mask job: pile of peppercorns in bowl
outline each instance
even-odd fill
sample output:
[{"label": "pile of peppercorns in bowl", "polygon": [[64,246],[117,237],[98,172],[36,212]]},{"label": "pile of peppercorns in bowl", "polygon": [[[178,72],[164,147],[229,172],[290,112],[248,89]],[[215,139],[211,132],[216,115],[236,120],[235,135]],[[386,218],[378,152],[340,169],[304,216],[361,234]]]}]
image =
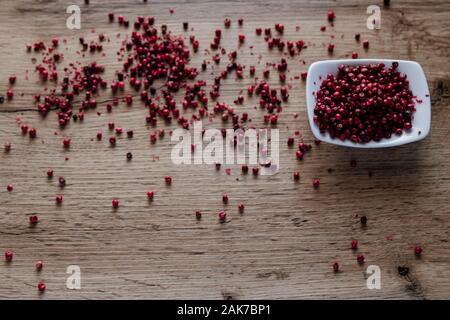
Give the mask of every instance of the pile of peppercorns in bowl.
[{"label": "pile of peppercorns in bowl", "polygon": [[362,59],[358,60],[332,60],[313,63],[309,68],[307,83],[307,102],[309,119],[312,131],[316,138],[329,143],[344,146],[364,148],[375,148],[396,146],[420,140],[426,137],[430,129],[431,115],[431,106],[428,87],[425,76],[422,69],[418,63],[410,61]]}]

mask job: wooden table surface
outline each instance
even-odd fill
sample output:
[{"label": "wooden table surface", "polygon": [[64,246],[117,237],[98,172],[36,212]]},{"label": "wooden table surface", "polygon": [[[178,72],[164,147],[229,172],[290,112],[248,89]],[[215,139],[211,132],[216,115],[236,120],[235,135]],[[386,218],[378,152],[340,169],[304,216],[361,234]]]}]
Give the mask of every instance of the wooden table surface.
[{"label": "wooden table surface", "polygon": [[[214,1],[210,0],[143,3],[139,0],[121,1],[59,1],[3,0],[0,12],[0,93],[7,91],[9,74],[18,74],[14,100],[0,104],[0,143],[12,142],[11,153],[0,152],[0,251],[12,250],[15,255],[12,263],[0,262],[0,298],[55,299],[176,298],[211,299],[296,299],[322,298],[419,299],[450,298],[449,192],[450,76],[450,30],[448,26],[450,3],[444,0],[394,1],[388,9],[379,1]],[[229,50],[236,48],[238,33],[247,34],[245,45],[239,49],[239,62],[247,65],[256,64],[259,77],[266,62],[278,62],[282,55],[276,50],[268,51],[263,39],[255,36],[255,27],[271,27],[278,22],[285,24],[284,39],[304,39],[309,47],[298,56],[289,59],[290,98],[279,118],[281,171],[276,175],[262,177],[242,176],[238,165],[224,165],[220,171],[209,165],[176,166],[170,159],[172,145],[168,136],[152,146],[147,135],[157,129],[145,125],[145,110],[138,101],[130,109],[122,104],[110,114],[105,112],[105,102],[96,107],[101,115],[89,111],[83,123],[71,123],[64,131],[58,128],[54,112],[43,120],[35,110],[33,95],[44,90],[35,73],[32,57],[39,59],[39,54],[26,53],[25,45],[39,40],[48,41],[54,36],[68,41],[59,48],[65,55],[65,62],[96,60],[106,67],[105,78],[110,81],[120,66],[116,56],[119,31],[121,39],[130,32],[106,21],[109,10],[133,20],[138,15],[155,16],[157,25],[166,24],[174,34],[196,34],[202,50],[192,56],[191,65],[199,67],[203,59],[211,59],[203,50],[212,41],[214,28],[223,28],[223,18],[231,17],[232,27],[224,31],[223,46]],[[299,129],[306,143],[313,143],[306,112],[304,81],[294,79],[314,61],[331,58],[348,58],[354,50],[362,57],[414,60],[422,65],[428,79],[432,101],[432,129],[430,135],[421,142],[390,149],[368,150],[347,149],[324,144],[317,146],[300,162],[295,159],[295,150],[287,147],[286,138]],[[112,40],[104,45],[105,56],[99,54],[79,56],[78,36],[94,40],[101,31]],[[241,89],[254,81],[247,76],[238,82],[232,77],[222,83],[220,100],[231,105]],[[134,139],[119,138],[116,148],[109,148],[107,123],[110,119],[125,129],[134,129]],[[66,6],[76,3],[81,7],[81,31],[66,28]],[[381,290],[367,290],[365,270],[371,264],[381,268]],[[81,290],[66,289],[66,267],[77,264],[81,269]],[[371,4],[381,5],[381,30],[368,30],[366,7]],[[235,107],[249,112],[255,125],[263,126],[262,111],[253,108],[259,100],[246,98],[244,106]],[[21,135],[18,121],[37,127],[39,138],[33,141]],[[228,223],[218,224],[217,212],[223,209],[222,192],[229,194]],[[371,41],[367,52],[354,39],[355,32]],[[220,68],[212,68],[198,76],[210,83]],[[333,28],[327,23],[327,8],[334,8],[337,17]],[[333,34],[336,47],[332,57],[327,54],[326,46]],[[32,229],[28,223],[28,215],[39,214],[40,223]],[[46,281],[47,290],[42,296],[35,287],[40,280]],[[63,149],[61,142],[66,135],[73,140],[70,150]],[[44,269],[38,274],[33,266],[38,259],[44,260]],[[67,185],[62,191],[56,183],[59,176],[66,177]],[[54,201],[56,194],[64,194],[64,204],[58,208]],[[208,128],[222,128],[221,120],[204,123]],[[297,184],[292,181],[292,171],[301,171],[301,181]],[[277,72],[272,72],[269,83],[279,88]],[[362,228],[357,218],[362,215],[369,217],[367,227]],[[111,211],[112,198],[122,201],[119,210]],[[410,271],[407,277],[399,275],[398,266],[407,266]],[[421,259],[415,256],[413,250],[419,244],[424,250]],[[157,192],[151,204],[145,196],[148,189]],[[53,181],[45,178],[48,167],[56,171]],[[360,241],[357,253],[350,249],[351,239]],[[319,190],[312,189],[312,178],[321,178]],[[341,272],[334,274],[331,267],[334,261],[339,261]],[[188,21],[194,31],[183,32],[182,21]],[[365,254],[365,265],[356,263],[356,254]],[[173,175],[172,186],[166,187],[164,175]],[[236,205],[245,202],[245,214],[238,214]],[[105,138],[99,142],[95,140],[96,131],[103,131]],[[199,222],[194,218],[197,208],[204,214]],[[126,162],[125,154],[130,151],[134,156],[132,161]],[[237,27],[237,17],[244,17],[244,26]],[[178,126],[158,124],[158,128],[174,129]],[[14,184],[14,192],[6,192],[6,184]],[[349,166],[352,159],[357,160],[357,168]],[[328,25],[325,32],[320,31],[320,25]],[[101,99],[110,98],[109,89]]]}]

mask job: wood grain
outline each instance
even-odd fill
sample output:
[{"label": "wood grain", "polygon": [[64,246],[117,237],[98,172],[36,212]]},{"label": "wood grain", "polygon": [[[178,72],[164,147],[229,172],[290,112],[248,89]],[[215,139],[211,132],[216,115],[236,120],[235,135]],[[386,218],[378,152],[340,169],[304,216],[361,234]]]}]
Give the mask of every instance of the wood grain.
[{"label": "wood grain", "polygon": [[[450,298],[449,214],[450,156],[448,137],[450,133],[449,57],[450,53],[449,1],[392,1],[391,8],[382,8],[382,30],[372,31],[366,28],[366,7],[375,1],[192,1],[94,1],[88,7],[81,1],[5,1],[0,12],[0,92],[6,91],[9,74],[18,75],[14,100],[0,105],[0,144],[11,141],[13,148],[9,154],[0,153],[0,251],[13,250],[16,256],[11,264],[0,263],[0,298],[41,299],[190,298],[197,299],[295,299],[302,298],[419,299]],[[108,23],[107,11],[123,14],[132,20],[138,15],[155,16],[158,24],[165,23],[174,34],[196,34],[203,50],[211,42],[214,28],[222,28],[224,16],[233,19],[232,27],[224,32],[223,46],[229,50],[236,48],[238,33],[247,34],[246,44],[239,51],[239,63],[255,66],[260,74],[266,62],[276,62],[281,57],[278,51],[268,52],[263,40],[254,35],[255,27],[269,27],[278,22],[285,23],[285,39],[304,39],[309,44],[300,57],[288,58],[290,78],[305,70],[314,61],[329,58],[325,46],[334,34],[336,47],[333,58],[346,58],[355,50],[363,57],[409,59],[421,63],[428,78],[433,104],[433,120],[431,135],[421,142],[387,150],[350,150],[323,144],[316,148],[300,163],[295,159],[294,151],[281,144],[281,172],[269,177],[241,176],[239,166],[225,166],[219,172],[210,166],[175,166],[170,160],[171,145],[168,136],[151,146],[147,135],[156,129],[144,125],[145,109],[137,102],[130,109],[122,105],[111,114],[88,114],[84,123],[73,123],[62,131],[57,127],[54,113],[44,120],[33,110],[32,96],[44,88],[38,82],[31,59],[35,55],[25,53],[25,44],[57,36],[67,39],[64,62],[95,59],[106,66],[106,78],[111,79],[120,65],[116,58],[118,31],[122,37],[128,32]],[[278,124],[282,141],[299,129],[307,143],[314,141],[307,122],[304,83],[291,78],[290,98]],[[105,58],[98,54],[83,58],[74,53],[79,50],[78,37],[95,38],[92,28],[112,38],[105,46]],[[119,138],[117,148],[109,148],[107,138],[100,142],[91,140],[100,129],[108,137],[108,120],[135,131],[134,139]],[[253,80],[246,78],[239,81],[229,78],[222,86],[220,100],[231,104],[241,90]],[[77,2],[82,10],[82,30],[66,29],[66,6]],[[365,268],[371,264],[380,266],[382,273],[382,290],[366,289]],[[66,267],[73,264],[80,265],[82,274],[82,290],[66,289]],[[39,139],[32,141],[20,134],[17,117],[38,129]],[[221,198],[223,191],[229,194],[229,223],[219,225],[216,213],[223,208]],[[251,113],[255,125],[262,125],[262,112],[253,108],[258,100],[248,99],[240,108]],[[365,266],[359,266],[349,246],[353,238],[360,240],[360,252],[366,256]],[[334,7],[337,17],[334,27],[320,33],[319,27],[326,24],[326,10]],[[56,179],[48,181],[45,174],[48,168],[67,179],[67,187],[60,191]],[[354,40],[355,32],[370,40],[370,49],[366,52]],[[34,228],[28,227],[27,216],[36,212],[42,221]],[[191,64],[198,66],[209,57],[200,50],[192,59]],[[72,147],[67,151],[60,147],[64,135],[72,138]],[[37,294],[36,285],[43,278],[48,288],[44,295]],[[210,84],[218,67],[199,76]],[[37,259],[44,260],[45,268],[39,275],[33,268]],[[423,258],[417,259],[412,252],[415,245],[424,247]],[[368,216],[368,226],[362,229],[355,214]],[[121,199],[121,208],[115,212],[110,209],[113,197]],[[399,276],[397,266],[410,267],[410,277]],[[61,193],[65,199],[61,208],[54,205],[54,196]],[[296,169],[302,173],[301,183],[293,183],[291,176]],[[321,179],[320,190],[313,190],[310,180],[316,177]],[[155,200],[150,204],[145,197],[148,190],[156,190]],[[338,260],[343,271],[335,275],[330,266]],[[246,212],[241,216],[236,209],[238,202],[245,202]],[[182,21],[188,21],[194,31],[182,32]],[[165,186],[163,176],[173,175],[172,187]],[[194,213],[197,208],[203,211],[203,220],[196,222]],[[269,83],[279,87],[277,76],[273,72]],[[239,28],[235,20],[245,17],[244,27]],[[204,126],[221,128],[220,120]],[[125,155],[130,150],[134,159],[127,163]],[[5,190],[10,182],[15,188],[11,194]],[[355,169],[349,166],[353,158],[359,163]],[[226,175],[225,168],[231,168],[231,175]],[[105,111],[102,103],[97,110]]]}]

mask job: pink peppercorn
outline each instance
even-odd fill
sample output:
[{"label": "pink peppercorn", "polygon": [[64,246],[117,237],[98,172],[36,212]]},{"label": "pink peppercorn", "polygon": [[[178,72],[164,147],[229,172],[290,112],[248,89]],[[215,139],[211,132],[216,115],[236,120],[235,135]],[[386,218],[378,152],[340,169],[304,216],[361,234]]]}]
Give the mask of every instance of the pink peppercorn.
[{"label": "pink peppercorn", "polygon": [[7,188],[6,188],[8,192],[12,192],[14,188],[12,184],[7,185]]},{"label": "pink peppercorn", "polygon": [[259,168],[257,167],[253,167],[252,170],[253,175],[256,176],[259,174]]},{"label": "pink peppercorn", "polygon": [[8,252],[7,250],[4,254],[6,262],[11,262],[13,258],[13,254],[14,256],[13,252],[8,250]]},{"label": "pink peppercorn", "polygon": [[300,179],[300,173],[297,171],[296,170],[293,174],[293,177],[295,181],[301,180]]},{"label": "pink peppercorn", "polygon": [[365,258],[364,255],[357,255],[357,262],[360,264],[364,263]]},{"label": "pink peppercorn", "polygon": [[37,271],[41,271],[43,269],[43,265],[44,265],[42,260],[38,260],[35,265]]},{"label": "pink peppercorn", "polygon": [[11,143],[7,143],[4,145],[4,149],[5,153],[9,153],[11,150]]},{"label": "pink peppercorn", "polygon": [[369,41],[368,40],[364,40],[363,43],[363,47],[366,49],[370,48],[369,47]]},{"label": "pink peppercorn", "polygon": [[227,204],[229,199],[227,194],[225,192],[222,197],[222,200],[224,204]]},{"label": "pink peppercorn", "polygon": [[414,253],[418,256],[420,256],[422,254],[423,250],[420,246],[416,246],[414,249]]},{"label": "pink peppercorn", "polygon": [[153,200],[154,196],[154,192],[152,191],[148,191],[147,194],[148,201],[149,199],[150,201]]},{"label": "pink peppercorn", "polygon": [[241,169],[243,174],[247,174],[249,169],[248,165],[242,165]]},{"label": "pink peppercorn", "polygon": [[12,99],[14,97],[14,93],[12,89],[8,89],[10,90],[7,90],[6,94],[8,99]]},{"label": "pink peppercorn", "polygon": [[44,292],[46,290],[46,286],[44,282],[40,281],[42,282],[39,282],[37,287],[39,292]]},{"label": "pink peppercorn", "polygon": [[319,188],[320,184],[320,180],[318,179],[313,179],[312,183],[314,188],[317,188],[315,189]]},{"label": "pink peppercorn", "polygon": [[60,205],[63,201],[63,196],[61,195],[57,195],[55,199],[56,203],[56,204]]},{"label": "pink peppercorn", "polygon": [[241,202],[238,206],[238,209],[239,213],[243,213],[245,208],[245,205],[242,203]]},{"label": "pink peppercorn", "polygon": [[29,221],[31,225],[34,225],[38,223],[38,216],[36,215],[32,215],[29,217]]},{"label": "pink peppercorn", "polygon": [[293,137],[291,136],[289,136],[287,140],[288,147],[289,146],[293,146],[293,145],[295,141]]},{"label": "pink peppercorn", "polygon": [[358,57],[358,53],[356,52],[352,52],[351,56],[353,60],[354,59],[357,59]]},{"label": "pink peppercorn", "polygon": [[200,220],[202,216],[201,211],[197,210],[195,213],[196,219],[199,220]]},{"label": "pink peppercorn", "polygon": [[224,211],[220,211],[218,214],[219,221],[222,223],[226,221],[226,212]]},{"label": "pink peppercorn", "polygon": [[170,185],[172,182],[172,177],[170,176],[165,176],[165,178],[164,178],[167,185]]},{"label": "pink peppercorn", "polygon": [[38,131],[34,128],[32,128],[27,132],[29,133],[29,137],[32,138],[36,138],[37,132]]},{"label": "pink peppercorn", "polygon": [[339,272],[339,266],[338,262],[335,262],[333,265],[333,270],[335,273]]},{"label": "pink peppercorn", "polygon": [[117,209],[119,206],[119,200],[117,199],[113,199],[112,201],[112,205],[113,209]]},{"label": "pink peppercorn", "polygon": [[71,139],[67,138],[64,138],[63,143],[64,148],[68,148],[70,147]]},{"label": "pink peppercorn", "polygon": [[102,138],[102,132],[97,132],[96,136],[97,140],[101,140]]},{"label": "pink peppercorn", "polygon": [[327,15],[328,21],[332,22],[332,20],[333,22],[336,16],[334,11],[332,10],[328,10]]},{"label": "pink peppercorn", "polygon": [[352,250],[356,250],[358,247],[358,241],[356,240],[352,240],[351,243],[351,248]]},{"label": "pink peppercorn", "polygon": [[114,147],[116,144],[116,138],[113,136],[109,138],[109,142],[112,147]]}]

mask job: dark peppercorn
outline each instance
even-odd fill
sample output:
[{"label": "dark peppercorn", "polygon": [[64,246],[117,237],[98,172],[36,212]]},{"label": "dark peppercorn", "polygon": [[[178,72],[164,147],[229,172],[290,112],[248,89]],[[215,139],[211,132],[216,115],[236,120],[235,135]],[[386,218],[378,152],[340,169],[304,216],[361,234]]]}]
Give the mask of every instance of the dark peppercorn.
[{"label": "dark peppercorn", "polygon": [[367,217],[366,216],[362,216],[360,219],[360,221],[362,225],[366,225],[367,223]]},{"label": "dark peppercorn", "polygon": [[4,96],[0,95],[0,104],[3,104],[5,100]]},{"label": "dark peppercorn", "polygon": [[127,160],[131,160],[133,157],[132,153],[130,152],[129,151],[126,155]]}]

